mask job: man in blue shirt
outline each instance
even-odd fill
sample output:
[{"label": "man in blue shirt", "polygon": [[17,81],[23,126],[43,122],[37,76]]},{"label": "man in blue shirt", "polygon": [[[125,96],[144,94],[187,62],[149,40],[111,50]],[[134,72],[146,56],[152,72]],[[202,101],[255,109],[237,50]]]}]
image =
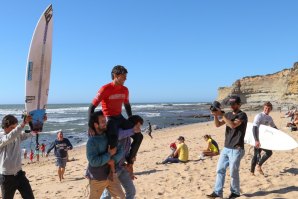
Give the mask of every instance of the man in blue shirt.
[{"label": "man in blue shirt", "polygon": [[56,157],[56,165],[58,168],[58,173],[59,179],[61,182],[64,177],[65,169],[67,161],[67,152],[68,150],[72,150],[73,146],[72,145],[68,139],[63,137],[63,132],[61,131],[60,130],[57,134],[57,138],[51,145],[47,152],[46,156],[47,158],[52,149],[54,149],[54,153]]},{"label": "man in blue shirt", "polygon": [[123,192],[119,181],[117,175],[113,175],[113,179],[109,178],[110,169],[109,165],[117,164],[123,156],[123,147],[119,146],[112,148],[108,147],[108,139],[106,133],[107,130],[106,117],[104,116],[102,111],[97,111],[92,114],[89,120],[88,125],[95,133],[95,135],[90,137],[89,138],[86,146],[88,150],[86,150],[88,162],[89,162],[87,170],[86,175],[90,182],[90,194],[89,199],[99,199],[103,192],[106,187],[113,197],[126,198]]}]

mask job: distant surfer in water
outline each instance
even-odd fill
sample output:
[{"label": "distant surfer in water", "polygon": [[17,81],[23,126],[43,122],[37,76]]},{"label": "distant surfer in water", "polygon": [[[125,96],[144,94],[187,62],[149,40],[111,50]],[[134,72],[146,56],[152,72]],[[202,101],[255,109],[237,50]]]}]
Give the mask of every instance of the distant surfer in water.
[{"label": "distant surfer in water", "polygon": [[[264,102],[263,112],[256,115],[254,119],[253,126],[253,135],[255,140],[254,155],[251,162],[251,173],[254,177],[255,167],[263,176],[264,174],[262,169],[262,165],[272,156],[272,150],[268,150],[264,149],[261,148],[261,144],[259,138],[259,129],[260,125],[264,125],[274,127],[272,128],[277,128],[271,116],[269,116],[269,115],[273,108],[272,104],[269,102]],[[266,153],[262,156],[260,155],[263,150]]]},{"label": "distant surfer in water", "polygon": [[[231,183],[230,187],[231,193],[229,199],[240,197],[240,181],[239,172],[240,162],[244,155],[244,140],[247,124],[248,119],[246,113],[240,110],[241,104],[241,100],[239,96],[231,96],[228,102],[232,110],[231,112],[225,113],[220,109],[220,106],[215,106],[215,109],[211,109],[211,112],[214,116],[215,127],[226,125],[225,138],[225,144],[218,161],[217,169],[217,173],[215,185],[213,193],[206,196],[209,198],[223,198],[223,191],[227,167],[231,168],[230,169],[230,173]],[[222,120],[218,119],[222,116]]]},{"label": "distant surfer in water", "polygon": [[[128,88],[124,86],[127,76],[128,71],[125,67],[120,65],[116,65],[112,70],[111,75],[113,81],[112,82],[101,87],[96,96],[93,100],[88,110],[89,118],[94,111],[97,106],[101,103],[104,116],[107,117],[107,130],[108,144],[112,149],[116,147],[118,143],[118,128],[126,129],[130,129],[134,127],[134,124],[122,116],[122,105],[124,104],[125,109],[128,117],[132,117],[132,113],[131,106],[129,100],[129,93]],[[144,136],[140,133],[138,133],[131,136],[133,140],[130,151],[129,156],[127,159],[128,166],[133,172],[133,166],[134,160],[141,144]],[[111,172],[115,174],[115,164],[109,162],[111,168]],[[92,135],[92,129],[91,132]]]}]

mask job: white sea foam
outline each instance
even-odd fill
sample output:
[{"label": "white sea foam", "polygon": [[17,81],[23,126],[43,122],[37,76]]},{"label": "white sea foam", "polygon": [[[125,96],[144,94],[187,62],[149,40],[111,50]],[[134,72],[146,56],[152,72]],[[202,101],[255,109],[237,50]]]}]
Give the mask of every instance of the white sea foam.
[{"label": "white sea foam", "polygon": [[68,108],[63,108],[47,109],[47,111],[45,112],[50,113],[59,113],[64,114],[62,113],[77,112],[86,112],[88,111],[88,107],[70,107]]},{"label": "white sea foam", "polygon": [[0,109],[0,115],[6,115],[10,114],[15,115],[21,115],[23,112],[23,110],[17,109]]},{"label": "white sea foam", "polygon": [[63,123],[75,121],[80,120],[87,119],[83,117],[68,117],[66,118],[48,118],[47,121],[48,122]]},{"label": "white sea foam", "polygon": [[139,115],[147,117],[158,117],[162,114],[161,113],[157,113],[147,112],[138,112]]}]

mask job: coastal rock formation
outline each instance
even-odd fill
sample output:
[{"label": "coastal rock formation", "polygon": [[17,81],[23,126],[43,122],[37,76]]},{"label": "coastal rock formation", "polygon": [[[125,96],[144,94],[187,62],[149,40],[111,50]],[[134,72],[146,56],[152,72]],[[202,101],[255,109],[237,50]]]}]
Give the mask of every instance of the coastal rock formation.
[{"label": "coastal rock formation", "polygon": [[296,62],[292,68],[283,70],[277,73],[260,76],[261,75],[245,77],[241,79],[234,82],[232,86],[228,87],[220,87],[218,90],[218,96],[217,100],[222,102],[226,100],[230,94],[231,95],[236,94],[240,96],[243,102],[249,105],[259,105],[266,101],[270,101],[275,104],[283,106],[283,105],[296,104],[298,103],[298,62]]}]

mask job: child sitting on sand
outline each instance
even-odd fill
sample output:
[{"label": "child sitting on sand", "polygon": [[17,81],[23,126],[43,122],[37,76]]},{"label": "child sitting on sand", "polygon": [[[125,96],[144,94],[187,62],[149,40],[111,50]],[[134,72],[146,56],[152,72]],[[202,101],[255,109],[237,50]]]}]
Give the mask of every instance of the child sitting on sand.
[{"label": "child sitting on sand", "polygon": [[211,157],[219,155],[219,148],[217,142],[211,138],[211,136],[206,134],[206,135],[203,136],[204,140],[208,143],[207,149],[203,151],[199,158],[200,158],[200,160],[206,159],[205,158],[205,156],[211,156]]}]

